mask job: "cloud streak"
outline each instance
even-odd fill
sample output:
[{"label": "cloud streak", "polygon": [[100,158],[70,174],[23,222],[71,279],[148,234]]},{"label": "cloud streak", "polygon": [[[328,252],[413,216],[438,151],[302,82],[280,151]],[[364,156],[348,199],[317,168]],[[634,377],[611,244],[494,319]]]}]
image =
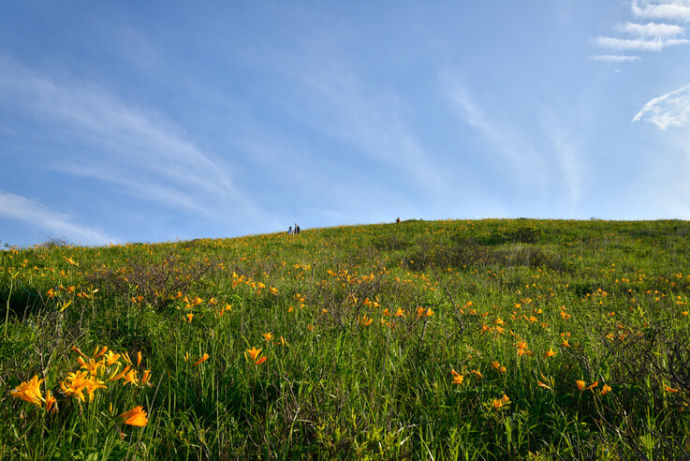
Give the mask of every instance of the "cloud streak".
[{"label": "cloud streak", "polygon": [[674,20],[679,21],[690,22],[690,0],[633,0],[631,6],[632,13],[636,16],[644,18]]},{"label": "cloud streak", "polygon": [[518,123],[502,119],[488,112],[469,92],[462,82],[446,74],[443,79],[446,90],[446,96],[459,118],[487,140],[503,157],[501,163],[505,164],[509,171],[509,180],[521,181],[530,194],[540,189],[539,194],[561,201],[561,212],[565,215],[574,215],[581,202],[585,181],[583,164],[582,135],[575,135],[572,127],[575,120],[563,118],[563,114],[544,104],[537,104],[534,111],[539,114],[533,120],[537,128],[536,132],[531,133],[519,128]]},{"label": "cloud streak", "polygon": [[117,241],[115,239],[96,229],[75,223],[72,216],[49,209],[38,202],[16,194],[0,192],[0,216],[25,223],[29,225],[38,227],[55,234],[56,237],[64,237],[71,241],[75,241],[85,244],[104,244]]},{"label": "cloud streak", "polygon": [[619,28],[619,31],[637,36],[650,37],[661,37],[676,36],[684,34],[684,28],[675,24],[657,23],[650,22],[646,24],[634,23],[629,22]]},{"label": "cloud streak", "polygon": [[[636,56],[624,56],[616,52],[661,52],[664,48],[686,45],[690,43],[684,36],[685,28],[679,25],[663,22],[659,23],[653,22],[644,23],[636,22],[627,22],[615,28],[620,32],[627,35],[623,37],[605,36],[591,38],[593,45],[615,52],[613,53],[589,58],[591,59],[604,62],[632,62]],[[676,21],[690,20],[690,0],[633,0],[631,7],[632,15],[642,18]]]},{"label": "cloud streak", "polygon": [[660,129],[665,131],[670,127],[679,127],[690,123],[690,83],[680,88],[648,101],[636,115],[632,118],[632,123],[640,121],[646,121],[655,125]]},{"label": "cloud streak", "polygon": [[621,63],[622,62],[632,62],[640,60],[639,56],[621,55],[596,55],[590,57],[590,59],[596,61]]},{"label": "cloud streak", "polygon": [[57,162],[47,162],[48,167],[73,175],[91,178],[117,186],[117,191],[142,200],[153,201],[171,208],[180,208],[218,222],[228,223],[238,219],[261,221],[266,219],[266,214],[237,188],[231,179],[233,172],[218,158],[194,144],[183,130],[158,113],[127,102],[108,89],[88,82],[71,79],[56,79],[29,69],[13,60],[0,57],[0,102],[3,98],[11,105],[34,114],[40,120],[60,127],[61,132],[87,146],[88,155],[74,154]]},{"label": "cloud streak", "polygon": [[407,109],[402,98],[388,88],[371,88],[351,60],[344,56],[339,45],[328,38],[306,46],[300,59],[288,61],[282,56],[266,53],[274,59],[259,62],[274,72],[284,75],[286,81],[294,83],[292,91],[298,95],[300,103],[297,111],[294,106],[289,109],[293,117],[321,134],[331,136],[355,148],[354,152],[386,166],[406,178],[406,184],[415,194],[424,193],[441,197],[447,193],[448,181],[442,170],[434,166],[432,157],[403,115]]},{"label": "cloud streak", "polygon": [[518,168],[525,163],[520,160],[522,156],[519,152],[526,152],[517,134],[507,127],[503,126],[499,126],[489,118],[482,108],[477,105],[462,85],[456,82],[452,82],[447,85],[448,89],[447,96],[452,105],[459,117],[483,135],[495,145],[506,159]]},{"label": "cloud streak", "polygon": [[625,38],[605,37],[601,36],[595,38],[595,43],[599,46],[608,49],[619,51],[660,51],[667,47],[683,45],[690,43],[687,39],[679,38],[667,38],[663,37],[647,38],[633,38],[631,39]]}]

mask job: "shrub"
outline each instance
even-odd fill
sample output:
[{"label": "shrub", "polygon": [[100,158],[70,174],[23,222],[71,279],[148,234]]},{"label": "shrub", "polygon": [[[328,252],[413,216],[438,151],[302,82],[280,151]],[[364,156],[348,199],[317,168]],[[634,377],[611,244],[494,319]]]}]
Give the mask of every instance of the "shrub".
[{"label": "shrub", "polygon": [[98,270],[86,276],[86,280],[95,287],[106,293],[121,297],[127,300],[138,297],[157,308],[162,309],[170,303],[177,292],[185,292],[189,286],[200,280],[204,274],[217,265],[209,260],[196,260],[190,263],[183,261],[174,249],[160,261],[152,261],[150,257],[139,257],[125,266],[115,269],[106,268]]}]

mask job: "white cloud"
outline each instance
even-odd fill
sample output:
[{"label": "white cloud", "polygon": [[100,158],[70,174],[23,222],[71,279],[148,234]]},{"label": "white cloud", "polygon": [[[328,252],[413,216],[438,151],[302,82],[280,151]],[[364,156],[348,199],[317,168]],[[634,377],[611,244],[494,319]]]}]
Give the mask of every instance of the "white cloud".
[{"label": "white cloud", "polygon": [[[487,114],[475,103],[473,99],[462,85],[457,82],[453,82],[446,78],[448,90],[447,95],[453,107],[457,113],[465,122],[479,131],[498,148],[501,154],[517,168],[525,168],[524,156],[529,152],[525,148],[524,143],[519,134],[509,127],[491,120]],[[543,171],[540,168],[535,171]]]},{"label": "white cloud", "polygon": [[72,216],[52,210],[35,201],[22,196],[9,193],[0,192],[0,216],[19,221],[38,227],[55,234],[54,237],[63,238],[85,244],[103,244],[117,241],[111,237],[89,226],[80,225],[75,223]]},{"label": "white cloud", "polygon": [[447,196],[447,188],[450,184],[442,168],[438,168],[411,126],[406,122],[404,114],[408,109],[400,96],[386,88],[373,88],[367,85],[354,63],[344,55],[337,44],[332,43],[332,38],[326,38],[306,47],[299,59],[286,60],[284,56],[264,52],[261,64],[286,76],[286,81],[294,80],[297,90],[291,89],[300,100],[300,105],[291,107],[292,115],[310,127],[350,145],[352,151],[381,163],[405,178],[405,184],[411,186],[416,194],[425,193],[437,196]]},{"label": "white cloud", "polygon": [[618,28],[620,31],[626,33],[640,37],[663,37],[676,36],[684,34],[684,28],[675,24],[655,23],[651,22],[646,24],[633,23],[629,22]]},{"label": "white cloud", "polygon": [[[617,27],[618,31],[627,35],[627,37],[598,36],[591,40],[596,46],[617,52],[636,51],[647,52],[652,51],[659,52],[668,47],[687,45],[690,41],[684,37],[685,28],[677,24],[650,22],[645,23],[635,22],[627,22]],[[640,17],[655,19],[676,21],[690,18],[690,0],[633,0],[631,7],[634,15]],[[634,60],[630,57],[622,57],[618,52],[605,55],[597,56],[590,59],[606,62],[628,62]]]},{"label": "white cloud", "polygon": [[640,17],[655,19],[661,19],[681,21],[690,21],[690,0],[633,0],[631,6],[633,14]]},{"label": "white cloud", "polygon": [[590,59],[595,61],[612,62],[620,63],[621,62],[633,62],[639,60],[639,56],[621,55],[597,55],[595,56],[591,56]]},{"label": "white cloud", "polygon": [[572,136],[569,130],[562,125],[558,125],[552,121],[547,121],[545,131],[553,146],[553,154],[562,176],[562,179],[569,196],[569,204],[572,214],[582,194],[582,168],[580,162],[580,150],[578,147],[578,136]]},{"label": "white cloud", "polygon": [[532,189],[536,186],[541,188],[543,193],[547,194],[558,191],[572,215],[575,211],[582,195],[582,183],[581,150],[578,143],[581,136],[574,136],[560,117],[544,106],[539,107],[543,115],[534,121],[540,128],[538,134],[531,136],[511,122],[492,115],[477,103],[461,82],[445,74],[443,79],[447,90],[446,95],[459,117],[466,123],[477,130],[504,157],[503,161],[508,165],[511,171],[511,177],[522,181]]},{"label": "white cloud", "polygon": [[595,43],[604,48],[619,51],[660,51],[664,48],[672,46],[684,45],[690,43],[687,39],[675,38],[668,38],[656,37],[651,39],[647,38],[640,38],[626,39],[611,37],[595,37]]},{"label": "white cloud", "polygon": [[677,126],[682,126],[690,123],[690,83],[676,90],[653,99],[646,103],[638,113],[633,117],[632,122],[645,121],[652,123],[662,130],[666,130],[668,127]]},{"label": "white cloud", "polygon": [[160,114],[124,100],[105,87],[70,78],[57,78],[31,70],[13,60],[0,57],[0,100],[21,110],[33,113],[38,119],[58,126],[65,136],[78,141],[89,154],[82,155],[72,154],[43,164],[71,174],[93,178],[118,186],[120,192],[145,200],[152,200],[170,207],[181,207],[225,223],[243,219],[265,220],[267,215],[260,209],[235,186],[231,178],[233,172],[218,158],[196,145],[182,129]]}]

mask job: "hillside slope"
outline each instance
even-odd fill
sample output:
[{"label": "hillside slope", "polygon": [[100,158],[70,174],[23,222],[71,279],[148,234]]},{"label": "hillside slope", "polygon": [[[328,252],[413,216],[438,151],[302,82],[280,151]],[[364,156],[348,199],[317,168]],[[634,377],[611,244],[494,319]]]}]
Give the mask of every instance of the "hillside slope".
[{"label": "hillside slope", "polygon": [[147,459],[324,458],[427,458],[503,459],[507,457],[624,458],[680,458],[690,456],[690,306],[690,223],[682,221],[629,222],[518,220],[408,222],[307,230],[295,236],[280,234],[156,244],[132,244],[99,248],[37,248],[0,253],[0,300],[3,340],[0,347],[0,458],[134,457]]}]

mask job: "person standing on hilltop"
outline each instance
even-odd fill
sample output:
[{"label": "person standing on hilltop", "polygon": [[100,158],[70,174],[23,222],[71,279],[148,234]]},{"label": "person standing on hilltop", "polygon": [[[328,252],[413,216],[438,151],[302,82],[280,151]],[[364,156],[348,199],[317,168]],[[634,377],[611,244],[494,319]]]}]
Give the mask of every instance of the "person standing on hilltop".
[{"label": "person standing on hilltop", "polygon": [[294,230],[295,235],[300,233],[300,231],[301,231],[299,226],[296,222],[295,225],[295,232]]},{"label": "person standing on hilltop", "polygon": [[292,226],[290,226],[288,232],[286,233],[290,236],[293,235],[293,231]]}]

